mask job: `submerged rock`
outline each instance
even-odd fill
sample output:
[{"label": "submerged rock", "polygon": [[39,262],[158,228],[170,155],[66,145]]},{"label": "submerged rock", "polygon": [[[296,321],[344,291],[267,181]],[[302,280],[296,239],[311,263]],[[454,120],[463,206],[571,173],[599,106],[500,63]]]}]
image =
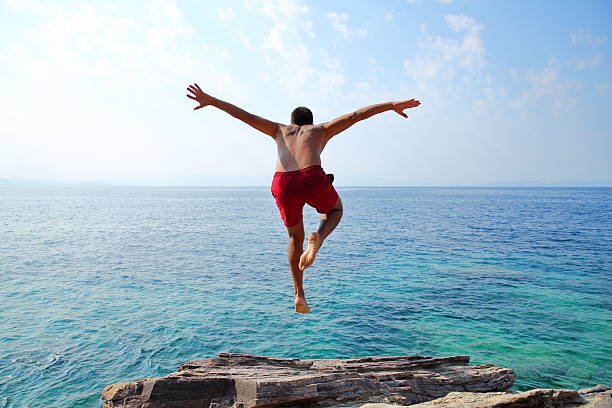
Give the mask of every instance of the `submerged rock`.
[{"label": "submerged rock", "polygon": [[506,390],[513,384],[515,377],[513,370],[489,364],[468,366],[470,356],[455,356],[438,358],[417,356],[391,357],[369,357],[349,359],[312,359],[306,360],[263,357],[245,354],[220,353],[218,357],[200,360],[180,365],[178,372],[163,377],[109,385],[101,393],[105,408],[238,408],[284,406],[356,407],[368,402],[387,402],[406,405],[430,401],[456,391],[475,393]]}]

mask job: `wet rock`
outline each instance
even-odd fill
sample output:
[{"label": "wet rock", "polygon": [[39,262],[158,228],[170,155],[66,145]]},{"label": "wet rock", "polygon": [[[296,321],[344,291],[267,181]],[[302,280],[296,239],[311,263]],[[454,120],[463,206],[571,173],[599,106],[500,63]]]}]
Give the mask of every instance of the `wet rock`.
[{"label": "wet rock", "polygon": [[461,392],[453,392],[443,397],[427,402],[408,406],[404,405],[378,404],[374,403],[362,405],[361,408],[563,408],[567,407],[594,408],[612,408],[612,391],[607,386],[599,385],[599,386],[583,390],[559,389],[535,389],[524,392],[489,392],[483,393]]},{"label": "wet rock", "polygon": [[454,391],[482,392],[507,390],[513,383],[515,376],[513,370],[488,364],[469,366],[469,356],[455,356],[438,358],[417,356],[391,357],[369,357],[349,359],[312,359],[308,360],[273,358],[242,354],[221,353],[218,357],[200,360],[180,365],[178,372],[163,377],[109,385],[101,392],[105,408],[203,408],[238,408],[283,406],[356,407],[368,402],[388,402],[406,405],[433,400]]},{"label": "wet rock", "polygon": [[582,395],[607,391],[611,388],[607,386],[602,384],[600,384],[594,387],[582,389],[578,390],[578,393]]}]

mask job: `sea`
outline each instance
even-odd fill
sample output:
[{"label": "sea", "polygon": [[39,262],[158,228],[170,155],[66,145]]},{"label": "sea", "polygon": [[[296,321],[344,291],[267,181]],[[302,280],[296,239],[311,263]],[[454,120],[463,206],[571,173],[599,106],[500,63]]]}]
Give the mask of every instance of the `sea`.
[{"label": "sea", "polygon": [[[472,364],[494,364],[516,370],[515,391],[536,388],[580,388],[612,383],[612,188],[513,188],[337,187],[344,204],[344,218],[322,247],[312,268],[304,273],[304,286],[312,312],[306,316],[294,313],[291,278],[286,256],[287,235],[268,187],[228,187],[4,186],[0,192],[0,408],[33,407],[101,407],[100,394],[105,385],[170,374],[182,363],[230,352],[294,358],[351,358],[361,356],[431,356],[470,355]],[[304,218],[307,232],[317,229],[319,215],[307,206]]]}]

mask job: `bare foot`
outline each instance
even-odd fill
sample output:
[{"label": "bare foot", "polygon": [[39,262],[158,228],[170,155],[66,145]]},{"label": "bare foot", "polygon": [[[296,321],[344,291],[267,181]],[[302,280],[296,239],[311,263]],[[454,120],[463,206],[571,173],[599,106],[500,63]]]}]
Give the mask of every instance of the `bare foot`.
[{"label": "bare foot", "polygon": [[305,298],[297,296],[296,295],[294,305],[295,303],[295,311],[298,313],[305,314],[310,312],[310,309],[307,303]]},{"label": "bare foot", "polygon": [[320,246],[319,238],[319,234],[316,232],[314,232],[308,235],[308,244],[307,248],[303,253],[300,258],[299,265],[300,270],[304,270],[309,267],[315,262],[316,254]]}]

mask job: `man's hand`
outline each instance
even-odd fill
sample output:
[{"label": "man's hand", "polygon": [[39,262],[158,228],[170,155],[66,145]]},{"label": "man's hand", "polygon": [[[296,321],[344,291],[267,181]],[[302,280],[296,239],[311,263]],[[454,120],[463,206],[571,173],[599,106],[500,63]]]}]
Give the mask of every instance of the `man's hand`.
[{"label": "man's hand", "polygon": [[403,111],[406,109],[416,107],[420,105],[420,101],[413,99],[410,100],[402,101],[394,103],[393,108],[394,111],[403,117],[405,118],[409,117]]},{"label": "man's hand", "polygon": [[193,109],[196,110],[202,108],[211,104],[212,102],[212,97],[202,91],[198,85],[194,83],[187,88],[193,95],[186,94],[187,97],[196,101],[201,104]]},{"label": "man's hand", "polygon": [[187,89],[192,95],[186,94],[187,97],[196,101],[200,104],[193,109],[196,110],[211,105],[223,111],[265,134],[270,136],[275,139],[280,128],[280,124],[260,117],[250,113],[232,104],[211,96],[203,92],[195,82],[193,85],[189,85]]}]

